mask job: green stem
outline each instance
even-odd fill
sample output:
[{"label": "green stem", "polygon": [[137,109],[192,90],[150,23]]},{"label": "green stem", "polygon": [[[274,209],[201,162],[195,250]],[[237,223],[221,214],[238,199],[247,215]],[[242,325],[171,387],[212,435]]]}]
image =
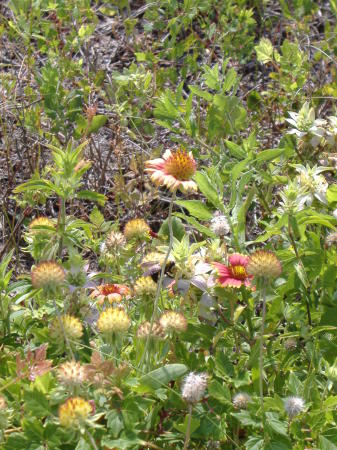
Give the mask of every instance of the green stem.
[{"label": "green stem", "polygon": [[188,406],[188,418],[186,430],[185,436],[185,440],[183,450],[187,450],[190,439],[191,431],[192,414],[192,410],[193,408],[191,402]]},{"label": "green stem", "polygon": [[64,243],[65,225],[66,213],[65,200],[64,198],[60,198],[60,203],[59,222],[59,231],[60,235],[59,252],[59,256],[61,259],[62,255],[63,247]]},{"label": "green stem", "polygon": [[85,428],[85,432],[94,450],[99,450],[91,433]]},{"label": "green stem", "polygon": [[[296,243],[293,235],[293,231],[289,215],[288,222],[288,233],[289,239],[294,250],[296,257],[297,260],[301,267],[302,271],[306,278],[306,274],[304,265],[298,251]],[[309,300],[308,295],[307,288],[305,285],[305,295],[304,295],[306,303],[306,307],[307,313],[308,323],[311,328],[312,325],[312,321],[311,317]]]},{"label": "green stem", "polygon": [[168,219],[169,237],[169,244],[167,252],[162,266],[160,275],[157,286],[156,292],[150,324],[149,332],[147,337],[144,351],[140,363],[140,367],[143,363],[146,355],[149,349],[149,347],[154,321],[157,315],[158,305],[163,283],[166,265],[173,246],[173,239],[172,216],[173,206],[176,196],[176,190],[174,190],[172,196],[169,207]]},{"label": "green stem", "polygon": [[264,409],[263,388],[263,361],[264,333],[265,327],[266,305],[266,281],[262,280],[263,284],[261,292],[262,302],[262,320],[261,327],[260,344],[259,367],[259,380],[260,400],[262,414],[263,426],[263,431],[265,431],[265,413]]}]

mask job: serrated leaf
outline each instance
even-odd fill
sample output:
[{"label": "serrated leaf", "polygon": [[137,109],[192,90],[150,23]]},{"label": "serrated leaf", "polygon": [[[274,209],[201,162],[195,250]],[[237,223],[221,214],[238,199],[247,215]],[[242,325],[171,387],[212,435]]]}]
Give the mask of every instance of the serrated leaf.
[{"label": "serrated leaf", "polygon": [[272,43],[269,39],[265,38],[262,38],[257,46],[254,47],[254,48],[256,52],[258,61],[263,63],[264,64],[265,64],[273,60],[273,55],[274,49]]},{"label": "serrated leaf", "polygon": [[102,194],[97,193],[93,191],[86,190],[82,190],[77,193],[76,197],[80,199],[92,201],[99,203],[100,205],[104,205],[104,204],[106,200],[106,196]]}]

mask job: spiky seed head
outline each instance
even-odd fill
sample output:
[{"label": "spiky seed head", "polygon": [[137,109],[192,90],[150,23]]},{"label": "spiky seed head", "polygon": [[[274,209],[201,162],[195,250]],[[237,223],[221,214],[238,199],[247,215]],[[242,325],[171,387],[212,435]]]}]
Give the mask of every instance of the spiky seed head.
[{"label": "spiky seed head", "polygon": [[73,427],[76,428],[83,425],[88,418],[91,414],[93,409],[92,405],[87,401],[82,398],[78,397],[74,397],[68,399],[64,404],[60,406],[59,411],[59,420],[61,425],[67,428]]},{"label": "spiky seed head", "polygon": [[287,351],[291,351],[296,349],[297,347],[297,340],[294,338],[288,338],[284,343],[284,347]]},{"label": "spiky seed head", "polygon": [[226,216],[222,215],[217,215],[212,218],[210,228],[214,233],[215,235],[220,237],[225,235],[229,233],[230,231],[230,227],[227,219]]},{"label": "spiky seed head", "polygon": [[64,332],[68,339],[73,340],[77,340],[81,338],[83,334],[83,327],[79,319],[73,316],[65,314],[67,315],[61,315],[60,320],[57,316],[53,321],[50,328],[50,333],[51,337],[55,340],[60,340],[64,341]]},{"label": "spiky seed head", "polygon": [[287,397],[284,401],[284,406],[285,410],[289,417],[291,419],[303,411],[304,411],[305,407],[305,403],[303,399],[301,397],[291,396],[292,397]]},{"label": "spiky seed head", "polygon": [[111,230],[113,231],[110,231],[106,238],[105,243],[106,250],[109,252],[116,251],[121,249],[125,246],[126,242],[125,236],[121,233],[122,232]]},{"label": "spiky seed head", "polygon": [[240,392],[233,396],[232,402],[234,407],[237,409],[246,409],[248,404],[251,400],[251,398],[248,394],[244,392]]},{"label": "spiky seed head", "polygon": [[165,332],[160,323],[156,322],[153,323],[151,334],[150,331],[150,322],[147,321],[142,323],[139,327],[137,331],[137,337],[141,339],[144,339],[151,335],[152,338],[162,340],[160,339],[164,339],[165,335]]},{"label": "spiky seed head", "polygon": [[182,332],[186,330],[187,328],[187,321],[183,314],[179,313],[175,311],[165,311],[161,316],[159,320],[159,322],[162,327],[165,331],[169,331]]},{"label": "spiky seed head", "polygon": [[65,278],[65,274],[64,270],[61,265],[53,261],[45,261],[47,262],[42,262],[33,267],[31,274],[32,284],[34,288],[38,289],[42,288],[46,290],[50,289],[54,289],[62,285]]},{"label": "spiky seed head", "polygon": [[121,308],[113,307],[115,308],[109,308],[102,312],[99,317],[97,322],[97,326],[98,330],[104,334],[117,333],[121,333],[127,331],[131,324],[130,319],[125,311]]},{"label": "spiky seed head", "polygon": [[133,240],[138,241],[144,241],[148,239],[149,238],[151,229],[145,220],[137,218],[138,219],[133,219],[126,223],[124,230],[124,235],[126,240],[129,241]]},{"label": "spiky seed head", "polygon": [[83,383],[87,378],[87,372],[84,366],[79,363],[80,362],[74,361],[69,361],[60,365],[57,370],[57,377],[60,383],[67,385],[79,385]]},{"label": "spiky seed head", "polygon": [[182,396],[185,401],[192,404],[196,403],[201,401],[204,395],[207,385],[207,379],[208,377],[206,373],[198,373],[190,372],[186,377],[183,383],[182,388]]},{"label": "spiky seed head", "polygon": [[145,276],[137,279],[134,286],[134,290],[135,294],[140,296],[143,295],[151,295],[155,294],[157,287],[156,283],[153,280],[150,276]]},{"label": "spiky seed head", "polygon": [[32,233],[36,234],[44,231],[41,229],[39,229],[39,227],[46,226],[50,227],[55,228],[55,227],[54,223],[47,217],[41,216],[32,220],[32,221],[29,225],[29,231]]},{"label": "spiky seed head", "polygon": [[257,278],[272,279],[276,278],[280,276],[282,271],[281,263],[274,253],[269,251],[263,250],[257,250],[250,256],[246,268],[247,273]]}]

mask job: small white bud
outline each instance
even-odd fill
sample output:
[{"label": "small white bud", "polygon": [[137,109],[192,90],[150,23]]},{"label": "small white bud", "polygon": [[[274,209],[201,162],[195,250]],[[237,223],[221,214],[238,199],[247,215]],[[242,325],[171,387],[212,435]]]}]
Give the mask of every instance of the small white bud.
[{"label": "small white bud", "polygon": [[230,227],[226,218],[224,215],[217,215],[219,216],[214,216],[211,221],[211,225],[210,227],[212,231],[217,235],[215,236],[223,236],[229,233],[230,231]]},{"label": "small white bud", "polygon": [[199,402],[203,398],[207,385],[207,373],[202,373],[198,374],[191,372],[186,377],[183,384],[182,389],[182,396],[184,400],[188,403],[195,403]]},{"label": "small white bud", "polygon": [[251,398],[247,393],[242,392],[235,395],[234,396],[232,400],[233,406],[237,409],[246,409],[248,403],[250,402]]},{"label": "small white bud", "polygon": [[305,407],[305,403],[303,399],[300,397],[291,396],[293,397],[289,397],[284,400],[284,407],[290,419],[291,419],[303,411]]}]

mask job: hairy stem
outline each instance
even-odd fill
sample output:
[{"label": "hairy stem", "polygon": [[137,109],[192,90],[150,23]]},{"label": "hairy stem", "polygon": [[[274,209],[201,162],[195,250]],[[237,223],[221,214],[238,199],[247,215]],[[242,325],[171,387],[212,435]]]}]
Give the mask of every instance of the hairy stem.
[{"label": "hairy stem", "polygon": [[161,268],[161,271],[157,286],[155,298],[153,306],[153,310],[150,323],[150,327],[149,332],[147,337],[144,351],[140,363],[140,367],[143,363],[149,349],[149,345],[151,337],[154,321],[158,313],[158,305],[163,283],[166,265],[173,246],[173,236],[172,217],[172,213],[174,201],[176,197],[176,190],[174,190],[171,199],[169,207],[168,219],[169,237],[169,243],[167,252]]},{"label": "hairy stem", "polygon": [[92,435],[89,431],[90,430],[85,429],[85,432],[94,450],[99,450]]},{"label": "hairy stem", "polygon": [[185,440],[183,450],[187,450],[190,439],[191,431],[192,414],[192,410],[193,408],[191,402],[188,406],[188,419],[185,436]]},{"label": "hairy stem", "polygon": [[266,281],[262,280],[263,284],[261,292],[262,302],[262,320],[261,327],[260,344],[259,367],[259,380],[260,400],[263,422],[263,426],[265,429],[265,414],[264,410],[263,387],[263,358],[264,336],[265,325],[266,307]]}]

